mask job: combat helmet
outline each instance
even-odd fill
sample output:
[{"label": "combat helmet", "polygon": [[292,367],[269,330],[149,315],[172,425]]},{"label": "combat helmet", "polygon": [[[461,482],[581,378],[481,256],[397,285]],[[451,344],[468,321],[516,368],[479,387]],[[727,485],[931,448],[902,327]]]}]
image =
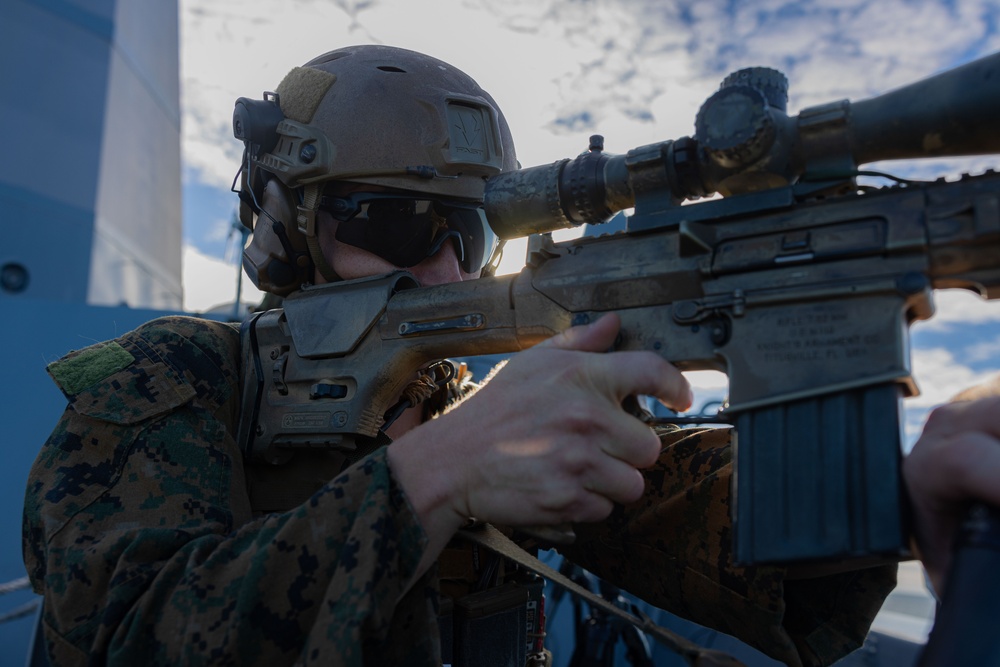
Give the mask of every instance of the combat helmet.
[{"label": "combat helmet", "polygon": [[[238,99],[233,120],[234,135],[246,144],[240,177],[240,220],[255,233],[244,251],[243,265],[252,281],[263,291],[284,296],[311,279],[314,266],[329,280],[338,279],[321,254],[316,237],[316,215],[319,210],[331,211],[344,220],[369,204],[360,197],[344,199],[329,196],[331,183],[361,184],[353,189],[378,191],[376,203],[389,208],[400,206],[398,196],[430,201],[434,211],[449,217],[446,227],[458,227],[468,247],[462,268],[480,269],[496,239],[481,209],[486,178],[517,166],[513,142],[505,119],[490,95],[468,75],[446,63],[419,53],[394,47],[367,45],[334,50],[290,71],[274,92],[265,92],[263,100]],[[354,227],[355,245],[374,242],[375,226],[360,231]],[[261,208],[265,191],[271,206]]]}]

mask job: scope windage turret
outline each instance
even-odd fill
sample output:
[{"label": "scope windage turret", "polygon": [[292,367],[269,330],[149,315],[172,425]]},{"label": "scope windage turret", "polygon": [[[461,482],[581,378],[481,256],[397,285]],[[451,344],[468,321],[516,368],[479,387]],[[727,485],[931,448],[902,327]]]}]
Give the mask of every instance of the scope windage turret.
[{"label": "scope windage turret", "polygon": [[804,109],[796,118],[786,115],[787,81],[782,73],[766,68],[751,68],[732,73],[699,110],[695,136],[639,147],[620,157],[603,154],[603,139],[595,134],[589,150],[576,158],[500,174],[486,181],[485,206],[490,225],[501,238],[508,239],[575,226],[601,223],[650,194],[674,203],[715,193],[727,196],[792,185],[803,179],[851,185],[858,166],[878,160],[977,155],[1000,153],[1000,52],[877,97],[851,104],[846,100]]},{"label": "scope windage turret", "polygon": [[766,155],[772,148],[777,130],[773,110],[784,114],[787,104],[788,81],[782,72],[768,68],[748,68],[729,75],[722,83],[719,90],[705,101],[697,114],[695,124],[695,138],[707,156],[724,168],[739,169],[754,163]]}]

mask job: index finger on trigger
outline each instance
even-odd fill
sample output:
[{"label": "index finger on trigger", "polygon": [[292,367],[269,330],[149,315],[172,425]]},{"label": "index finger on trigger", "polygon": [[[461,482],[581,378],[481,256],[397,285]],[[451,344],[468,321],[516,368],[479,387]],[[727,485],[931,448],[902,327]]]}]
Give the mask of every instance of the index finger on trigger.
[{"label": "index finger on trigger", "polygon": [[597,363],[604,365],[602,371],[607,379],[609,389],[619,401],[632,394],[648,395],[656,397],[669,407],[678,411],[687,410],[693,402],[693,393],[687,380],[678,369],[655,353],[647,352],[626,351],[610,353],[597,357]]}]

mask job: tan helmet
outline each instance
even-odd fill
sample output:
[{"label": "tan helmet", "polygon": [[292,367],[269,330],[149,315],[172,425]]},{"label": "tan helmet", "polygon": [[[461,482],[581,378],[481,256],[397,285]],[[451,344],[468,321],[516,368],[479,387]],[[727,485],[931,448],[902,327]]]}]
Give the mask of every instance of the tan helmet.
[{"label": "tan helmet", "polygon": [[284,296],[310,280],[314,264],[325,275],[329,269],[316,243],[315,217],[327,182],[360,183],[429,197],[482,203],[486,178],[518,166],[508,125],[491,96],[465,73],[435,58],[401,48],[367,45],[336,49],[292,70],[273,93],[265,93],[263,100],[238,99],[233,117],[234,134],[246,145],[240,192],[242,222],[255,232],[244,254],[244,267],[259,289]]}]

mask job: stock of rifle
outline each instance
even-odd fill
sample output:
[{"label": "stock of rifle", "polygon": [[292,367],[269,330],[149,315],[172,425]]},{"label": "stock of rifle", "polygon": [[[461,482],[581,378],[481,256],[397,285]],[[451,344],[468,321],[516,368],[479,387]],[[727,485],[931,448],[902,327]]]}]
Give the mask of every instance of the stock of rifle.
[{"label": "stock of rifle", "polygon": [[[243,327],[246,374],[239,441],[249,459],[280,465],[302,452],[328,449],[353,452],[377,442],[384,415],[416,370],[442,357],[515,352],[527,348],[566,328],[615,311],[623,320],[619,350],[652,350],[683,370],[713,369],[728,374],[731,394],[720,416],[735,427],[734,559],[739,563],[793,563],[903,556],[908,548],[905,495],[901,480],[901,398],[918,392],[911,377],[907,326],[932,316],[934,289],[967,288],[988,299],[1000,298],[1000,173],[874,188],[857,186],[858,166],[876,161],[1000,153],[1000,57],[999,53],[869,100],[836,102],[786,114],[787,84],[780,72],[759,68],[733,73],[699,111],[694,136],[643,146],[618,156],[605,155],[600,137],[593,137],[589,151],[573,159],[497,175],[487,182],[485,206],[490,224],[502,239],[533,234],[526,266],[519,274],[424,288],[407,272],[301,289],[284,300],[283,309],[261,313]],[[622,233],[556,243],[545,232],[586,223],[601,223],[623,209],[635,209]],[[724,198],[680,205],[717,192]]]}]

